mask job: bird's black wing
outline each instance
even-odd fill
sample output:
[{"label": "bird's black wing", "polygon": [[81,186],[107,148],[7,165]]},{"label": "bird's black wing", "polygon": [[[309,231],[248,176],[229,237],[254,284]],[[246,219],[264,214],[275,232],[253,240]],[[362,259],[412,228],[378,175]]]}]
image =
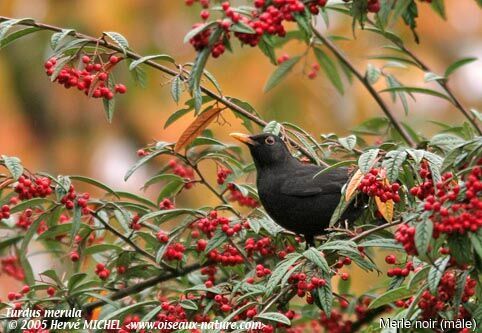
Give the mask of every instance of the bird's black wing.
[{"label": "bird's black wing", "polygon": [[290,196],[305,197],[310,196],[341,193],[342,186],[348,181],[349,172],[347,168],[339,168],[333,169],[314,177],[314,176],[323,169],[313,165],[306,165],[291,173],[289,178],[284,181],[281,186],[281,193]]}]

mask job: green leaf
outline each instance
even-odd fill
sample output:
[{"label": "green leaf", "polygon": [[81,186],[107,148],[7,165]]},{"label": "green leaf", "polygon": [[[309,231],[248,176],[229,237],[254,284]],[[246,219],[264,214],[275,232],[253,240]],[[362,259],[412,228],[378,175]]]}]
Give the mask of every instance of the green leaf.
[{"label": "green leaf", "polygon": [[137,303],[135,303],[125,307],[122,307],[121,309],[108,313],[104,318],[103,316],[102,320],[108,321],[112,319],[119,318],[124,314],[127,313],[131,313],[135,311],[133,310],[136,310],[148,305],[157,304],[160,302],[156,300],[148,300],[150,301],[145,301]]},{"label": "green leaf", "polygon": [[407,287],[411,290],[415,290],[418,288],[418,284],[426,279],[431,268],[429,264],[418,271],[413,275],[412,276],[409,282]]},{"label": "green leaf", "polygon": [[322,269],[322,271],[328,274],[330,272],[330,268],[325,258],[320,252],[320,251],[313,247],[311,247],[303,253],[303,256],[310,260],[312,262],[320,268]]},{"label": "green leaf", "polygon": [[351,151],[354,147],[355,148],[357,141],[357,137],[354,135],[349,135],[351,136],[339,138],[338,140],[341,145],[346,149]]},{"label": "green leaf", "polygon": [[146,189],[150,186],[157,183],[164,181],[177,181],[184,182],[184,179],[176,175],[172,174],[159,174],[152,177],[147,181],[146,181],[144,185],[144,189]]},{"label": "green leaf", "polygon": [[160,203],[163,199],[167,198],[171,198],[175,196],[183,189],[185,183],[183,179],[179,180],[173,180],[163,186],[158,196],[157,202]]},{"label": "green leaf", "polygon": [[22,239],[23,239],[23,235],[19,235],[17,236],[7,237],[2,239],[0,242],[0,251],[1,251],[10,246],[15,244]]},{"label": "green leaf", "polygon": [[277,312],[265,312],[255,316],[255,319],[264,319],[270,321],[276,322],[290,326],[291,322],[286,316],[281,313]]},{"label": "green leaf", "polygon": [[368,309],[375,309],[382,306],[395,302],[395,301],[404,299],[413,295],[413,291],[409,290],[405,287],[398,287],[400,288],[393,289],[386,292],[378,297],[372,301],[368,307]]},{"label": "green leaf", "polygon": [[432,138],[429,143],[430,145],[440,147],[443,151],[447,152],[451,150],[456,148],[465,142],[463,139],[453,134],[442,133],[434,136]]},{"label": "green leaf", "polygon": [[10,157],[5,155],[1,155],[2,158],[5,165],[9,171],[12,176],[13,180],[18,180],[18,179],[23,173],[24,168],[23,167],[21,161],[18,157]]},{"label": "green leaf", "polygon": [[80,206],[77,205],[77,202],[74,207],[73,214],[72,223],[72,227],[70,237],[71,235],[71,241],[73,242],[75,237],[79,231],[80,229],[81,222],[81,218],[82,214]]},{"label": "green leaf", "polygon": [[431,2],[431,6],[434,11],[442,18],[445,20],[447,19],[446,15],[445,8],[444,0],[432,0]]},{"label": "green leaf", "polygon": [[12,214],[23,211],[28,208],[41,207],[47,204],[53,203],[54,202],[50,199],[46,198],[35,198],[27,200],[21,202],[10,209],[10,213]]},{"label": "green leaf", "polygon": [[438,184],[441,180],[441,168],[443,163],[443,159],[439,156],[433,153],[426,151],[424,153],[424,158],[428,161],[429,167],[432,175],[433,181]]},{"label": "green leaf", "polygon": [[279,84],[284,77],[289,73],[298,62],[301,58],[298,56],[292,58],[285,61],[277,67],[268,80],[264,88],[264,92],[267,92]]},{"label": "green leaf", "polygon": [[11,19],[0,23],[0,41],[3,40],[6,35],[11,28],[16,25],[24,23],[32,23],[36,22],[32,19],[28,18],[23,18],[21,19]]},{"label": "green leaf", "polygon": [[450,256],[444,256],[446,257],[441,257],[436,260],[434,264],[435,265],[431,267],[429,272],[427,281],[428,281],[429,288],[432,294],[436,295],[437,293],[437,289],[442,276],[450,260]]},{"label": "green leaf", "polygon": [[245,34],[254,34],[256,33],[255,30],[245,23],[240,21],[236,23],[232,25],[231,25],[230,29],[231,31]]},{"label": "green leaf", "polygon": [[431,72],[428,72],[424,74],[424,81],[427,82],[431,82],[435,81],[444,80],[445,78],[441,76]]},{"label": "green leaf", "polygon": [[411,1],[405,0],[407,1],[396,1],[392,14],[391,21],[392,24],[396,22],[407,10],[408,6],[410,5]]},{"label": "green leaf", "polygon": [[448,245],[450,249],[450,253],[452,257],[460,265],[472,263],[473,259],[472,246],[470,239],[464,235],[463,236],[456,233],[451,235],[447,239]]},{"label": "green leaf", "polygon": [[477,58],[473,57],[467,57],[469,58],[464,58],[457,61],[448,66],[445,72],[444,76],[447,77],[449,76],[461,67],[468,64],[478,60]]},{"label": "green leaf", "polygon": [[276,268],[273,271],[267,283],[266,288],[266,294],[270,296],[279,285],[283,278],[288,272],[293,264],[300,258],[299,254],[294,256],[286,259],[277,264]]},{"label": "green leaf", "polygon": [[[101,100],[103,101],[104,111],[108,122],[112,124],[112,121],[115,109],[115,98],[110,99],[104,98]],[[108,81],[108,86],[111,91],[114,91],[115,81],[114,83],[113,77],[114,76],[110,75]]]},{"label": "green leaf", "polygon": [[482,261],[482,232],[480,228],[477,232],[478,233],[469,232],[468,235],[474,249],[477,254]]},{"label": "green leaf", "polygon": [[129,67],[129,71],[131,71],[141,64],[147,61],[156,59],[157,60],[166,61],[175,64],[175,63],[174,59],[170,56],[165,54],[157,54],[155,55],[150,55],[142,57],[130,63]]},{"label": "green leaf", "polygon": [[42,29],[35,27],[29,27],[14,32],[10,34],[4,38],[0,40],[0,49],[4,48],[5,47],[13,42],[18,39],[25,36],[38,31]]},{"label": "green leaf", "polygon": [[[177,76],[175,76],[171,82],[171,88],[170,92],[173,99],[176,103],[179,103],[180,98],[182,91],[182,81],[179,75]],[[168,125],[168,124],[167,121],[164,127],[165,129]],[[168,121],[170,119],[169,117]],[[183,111],[185,110],[180,110]]]},{"label": "green leaf", "polygon": [[314,48],[315,57],[328,78],[340,94],[344,95],[344,87],[335,64],[325,52],[318,48]]},{"label": "green leaf", "polygon": [[448,96],[444,94],[430,89],[415,87],[402,86],[400,87],[392,87],[381,90],[380,93],[385,92],[400,92],[415,93],[419,93],[433,96],[442,98],[452,103],[453,103],[452,99]]},{"label": "green leaf", "polygon": [[85,273],[75,273],[77,274],[73,274],[69,279],[68,284],[67,282],[67,287],[69,291],[73,290],[79,283],[87,277],[87,274]]},{"label": "green leaf", "polygon": [[180,208],[178,209],[164,210],[152,212],[141,217],[141,218],[138,223],[141,223],[150,219],[164,217],[169,218],[173,218],[180,215],[186,215],[184,214],[203,217],[207,214],[203,211],[199,210],[189,209]]},{"label": "green leaf", "polygon": [[101,189],[105,191],[114,196],[118,197],[118,196],[115,191],[105,184],[89,177],[77,175],[73,175],[69,177],[71,178],[69,179],[79,181],[92,185]]},{"label": "green leaf", "polygon": [[103,34],[105,35],[114,41],[124,54],[125,56],[127,53],[128,48],[129,50],[129,44],[127,40],[124,36],[119,33],[115,32],[104,32]]},{"label": "green leaf", "polygon": [[429,245],[432,238],[433,230],[433,223],[430,219],[426,218],[416,224],[415,243],[416,248],[419,255],[423,257],[426,256],[427,250]]},{"label": "green leaf", "polygon": [[355,164],[357,162],[354,160],[344,160],[346,161],[341,161],[333,164],[325,168],[324,168],[313,176],[313,178],[317,177],[331,170],[344,166],[350,166]]},{"label": "green leaf", "polygon": [[124,177],[124,181],[127,181],[132,174],[139,168],[151,160],[159,155],[160,155],[165,152],[164,150],[160,150],[149,154],[145,156],[140,159],[129,169]]},{"label": "green leaf", "polygon": [[93,245],[84,249],[83,254],[88,255],[90,255],[102,252],[109,251],[119,252],[123,251],[122,247],[119,246],[114,244],[110,244],[104,243],[106,244],[99,244]]},{"label": "green leaf", "polygon": [[374,247],[392,249],[399,250],[403,251],[403,246],[394,239],[378,238],[380,239],[373,239],[362,242],[358,245],[361,247],[367,248],[368,247]]},{"label": "green leaf", "polygon": [[179,304],[180,304],[183,309],[196,311],[198,308],[197,304],[190,300],[186,299],[182,300],[181,300]]},{"label": "green leaf", "polygon": [[270,41],[266,35],[263,35],[258,44],[259,49],[265,54],[273,65],[277,65],[277,61],[275,51],[273,46]]},{"label": "green leaf", "polygon": [[62,42],[68,35],[73,35],[75,34],[75,30],[71,29],[64,29],[60,32],[54,33],[51,37],[50,43],[52,50],[56,50],[58,47]]},{"label": "green leaf", "polygon": [[324,286],[319,287],[316,289],[317,293],[316,295],[322,309],[328,317],[330,316],[332,309],[333,304],[334,296],[332,291],[331,280],[329,276],[324,276],[326,283]]},{"label": "green leaf", "polygon": [[375,163],[378,156],[379,150],[380,149],[371,149],[365,152],[359,157],[358,164],[360,171],[364,174],[368,173],[373,167]]},{"label": "green leaf", "polygon": [[397,181],[400,169],[400,168],[406,159],[407,155],[406,151],[402,150],[397,150],[393,151],[389,151],[386,156],[381,165],[386,169],[387,173],[387,178],[390,183]]},{"label": "green leaf", "polygon": [[282,127],[282,125],[276,121],[271,121],[264,127],[263,132],[264,133],[272,134],[277,136],[280,134]]},{"label": "green leaf", "polygon": [[368,83],[372,85],[376,83],[380,77],[381,73],[380,69],[370,64],[368,64],[367,69],[365,75],[365,77]]},{"label": "green leaf", "polygon": [[[143,68],[139,66],[138,66],[131,70],[130,72],[131,76],[134,80],[137,85],[143,88],[145,88],[147,83],[147,75]],[[127,64],[132,64],[132,60],[128,58],[127,60]]]},{"label": "green leaf", "polygon": [[217,25],[217,23],[215,22],[209,22],[211,23],[204,24],[190,30],[185,36],[183,41],[184,43],[188,43],[190,40],[192,38],[200,33],[205,30]]}]

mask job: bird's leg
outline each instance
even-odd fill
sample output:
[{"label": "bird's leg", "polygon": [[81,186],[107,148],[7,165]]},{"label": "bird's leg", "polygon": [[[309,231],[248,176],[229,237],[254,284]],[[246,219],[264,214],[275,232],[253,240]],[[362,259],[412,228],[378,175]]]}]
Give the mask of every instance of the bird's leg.
[{"label": "bird's leg", "polygon": [[306,244],[306,249],[308,249],[310,247],[315,247],[314,236],[315,235],[304,235]]}]

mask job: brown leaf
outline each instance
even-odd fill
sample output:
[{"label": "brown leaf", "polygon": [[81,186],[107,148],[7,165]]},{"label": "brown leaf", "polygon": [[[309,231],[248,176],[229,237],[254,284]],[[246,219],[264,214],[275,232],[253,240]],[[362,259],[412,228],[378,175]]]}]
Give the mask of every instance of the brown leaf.
[{"label": "brown leaf", "polygon": [[357,190],[359,185],[364,177],[363,173],[359,170],[357,170],[350,180],[350,181],[347,186],[347,188],[345,194],[345,198],[346,202],[348,202]]},{"label": "brown leaf", "polygon": [[196,118],[187,128],[181,135],[177,141],[174,148],[174,152],[179,152],[183,148],[190,144],[217,116],[222,110],[221,108],[212,108],[205,111],[200,114]]},{"label": "brown leaf", "polygon": [[379,211],[386,221],[391,223],[393,221],[394,209],[394,202],[393,200],[389,200],[385,202],[382,202],[380,198],[376,195],[375,198],[376,205]]}]

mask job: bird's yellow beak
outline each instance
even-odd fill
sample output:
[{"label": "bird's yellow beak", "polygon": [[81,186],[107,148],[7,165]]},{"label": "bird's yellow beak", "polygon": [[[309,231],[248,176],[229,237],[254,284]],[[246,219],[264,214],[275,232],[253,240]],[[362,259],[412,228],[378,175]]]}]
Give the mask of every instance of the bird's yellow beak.
[{"label": "bird's yellow beak", "polygon": [[254,145],[255,143],[255,141],[251,139],[249,135],[244,134],[240,133],[231,133],[230,136],[243,143],[250,145]]}]

